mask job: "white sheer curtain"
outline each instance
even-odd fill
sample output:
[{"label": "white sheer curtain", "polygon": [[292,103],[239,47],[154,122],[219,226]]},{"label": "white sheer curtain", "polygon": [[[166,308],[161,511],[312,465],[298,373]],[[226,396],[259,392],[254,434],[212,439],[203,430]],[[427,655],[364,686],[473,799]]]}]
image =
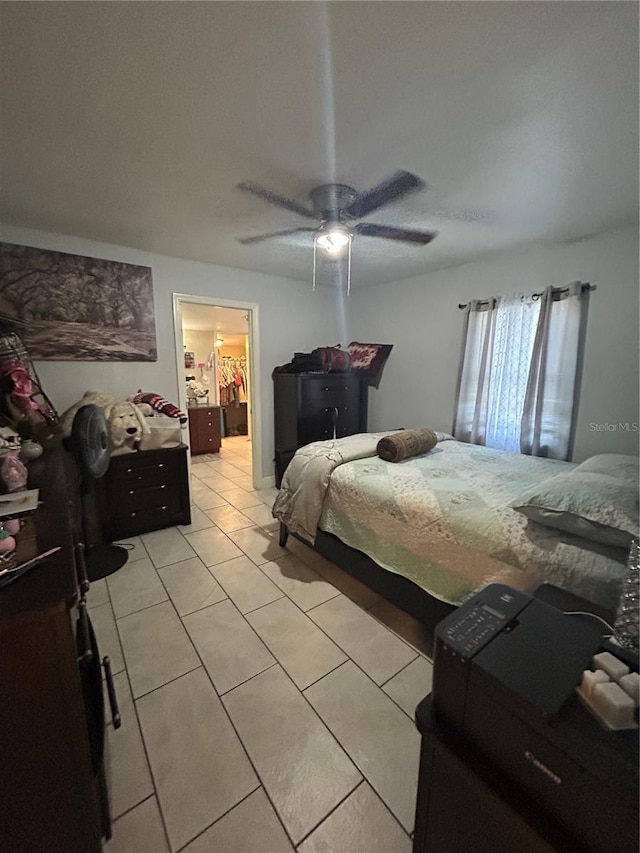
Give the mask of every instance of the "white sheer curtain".
[{"label": "white sheer curtain", "polygon": [[537,298],[518,295],[481,301],[473,300],[466,306],[462,357],[459,374],[453,435],[460,440],[510,451],[567,460],[570,456],[577,397],[577,380],[586,312],[587,288],[577,282],[565,288],[548,288]]},{"label": "white sheer curtain", "polygon": [[485,442],[487,446],[516,453],[520,452],[521,436],[521,424],[537,322],[540,312],[540,302],[525,298],[523,294],[500,298],[497,306],[495,335],[491,368],[489,403]]},{"label": "white sheer curtain", "polygon": [[570,458],[575,418],[577,411],[578,377],[581,367],[581,344],[587,312],[589,289],[577,281],[565,288],[548,287],[541,296],[540,316],[534,344],[522,418],[520,447],[521,453],[565,460]]}]

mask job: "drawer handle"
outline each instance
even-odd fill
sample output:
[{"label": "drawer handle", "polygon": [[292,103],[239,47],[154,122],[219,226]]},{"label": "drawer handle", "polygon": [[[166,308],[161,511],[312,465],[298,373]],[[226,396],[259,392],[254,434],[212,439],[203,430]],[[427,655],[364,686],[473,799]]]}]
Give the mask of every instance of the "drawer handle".
[{"label": "drawer handle", "polygon": [[[145,470],[150,470],[154,468],[156,468],[160,469],[164,468],[164,463],[159,463],[156,465],[151,466],[147,466],[146,465]],[[126,473],[130,474],[131,473],[135,471],[136,469],[132,467],[130,467],[126,469]],[[142,477],[138,477],[139,480]]]},{"label": "drawer handle", "polygon": [[113,678],[109,656],[105,656],[102,661],[105,674],[105,678],[114,730],[121,727],[121,720]]},{"label": "drawer handle", "polygon": [[78,542],[75,547],[77,574],[81,595],[85,597],[90,588],[90,583],[88,579],[84,554],[85,548],[84,543]]},{"label": "drawer handle", "polygon": [[131,517],[133,518],[138,514],[135,511],[130,513]]},{"label": "drawer handle", "polygon": [[324,387],[323,391],[324,390],[325,391],[329,391],[329,387]]},{"label": "drawer handle", "polygon": [[93,655],[89,630],[89,621],[87,612],[86,601],[83,597],[78,604],[79,626],[81,632],[83,648],[83,653],[78,657],[78,661],[87,663],[92,661]]}]

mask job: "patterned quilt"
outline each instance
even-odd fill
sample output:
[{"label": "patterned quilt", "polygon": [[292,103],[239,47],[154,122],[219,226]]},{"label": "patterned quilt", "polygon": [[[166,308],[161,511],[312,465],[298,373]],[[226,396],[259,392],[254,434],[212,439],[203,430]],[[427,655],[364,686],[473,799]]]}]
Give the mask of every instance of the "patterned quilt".
[{"label": "patterned quilt", "polygon": [[393,465],[374,455],[341,464],[332,471],[318,526],[371,557],[379,565],[408,578],[435,597],[457,605],[491,582],[500,582],[530,592],[543,582],[552,583],[613,608],[617,603],[626,554],[533,523],[508,506],[509,502],[528,487],[575,465],[571,463],[513,454],[446,439],[428,453]]}]

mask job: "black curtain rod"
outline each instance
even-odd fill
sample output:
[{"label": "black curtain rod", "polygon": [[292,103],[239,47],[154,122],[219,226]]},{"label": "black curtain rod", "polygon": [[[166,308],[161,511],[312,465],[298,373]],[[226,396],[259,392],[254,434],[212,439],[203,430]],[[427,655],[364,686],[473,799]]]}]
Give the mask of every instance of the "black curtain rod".
[{"label": "black curtain rod", "polygon": [[[597,285],[588,283],[583,283],[581,287],[581,292],[597,290]],[[558,288],[554,288],[554,293],[561,293],[568,292],[570,288],[568,287],[560,287]],[[544,291],[540,292],[534,292],[531,296],[532,300],[537,300],[542,296]],[[486,300],[479,300],[478,305],[487,305],[496,300],[493,299],[488,299]],[[458,309],[465,309],[468,305],[468,303],[458,303]]]}]

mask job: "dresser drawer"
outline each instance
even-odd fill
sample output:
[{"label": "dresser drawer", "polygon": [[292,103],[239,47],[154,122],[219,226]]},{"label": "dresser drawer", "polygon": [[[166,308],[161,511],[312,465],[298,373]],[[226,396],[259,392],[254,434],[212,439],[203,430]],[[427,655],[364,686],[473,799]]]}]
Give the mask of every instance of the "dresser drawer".
[{"label": "dresser drawer", "polygon": [[113,538],[121,538],[167,527],[176,524],[188,524],[190,520],[185,520],[184,513],[176,501],[147,508],[136,509],[122,508],[110,516],[108,526]]},{"label": "dresser drawer", "polygon": [[302,408],[310,407],[315,409],[327,406],[332,407],[347,404],[357,405],[360,397],[360,385],[343,380],[338,383],[327,383],[326,380],[320,383],[303,383],[301,401]]},{"label": "dresser drawer", "polygon": [[204,407],[202,408],[192,408],[189,412],[189,417],[194,416],[198,421],[207,420],[211,421],[216,417],[219,423],[220,411],[219,407]]},{"label": "dresser drawer", "polygon": [[113,470],[110,468],[106,477],[115,484],[116,481],[130,483],[134,486],[161,484],[170,481],[176,472],[176,466],[169,461],[149,461],[142,464],[132,464],[124,466],[119,466]]},{"label": "dresser drawer", "polygon": [[203,453],[210,452],[219,452],[220,443],[216,436],[209,435],[199,436],[198,441],[198,447],[197,452]]},{"label": "dresser drawer", "polygon": [[125,506],[130,510],[152,507],[169,503],[179,504],[178,496],[170,485],[165,484],[147,485],[133,485],[124,481],[117,481],[111,491],[111,498],[116,507],[120,505]]}]

